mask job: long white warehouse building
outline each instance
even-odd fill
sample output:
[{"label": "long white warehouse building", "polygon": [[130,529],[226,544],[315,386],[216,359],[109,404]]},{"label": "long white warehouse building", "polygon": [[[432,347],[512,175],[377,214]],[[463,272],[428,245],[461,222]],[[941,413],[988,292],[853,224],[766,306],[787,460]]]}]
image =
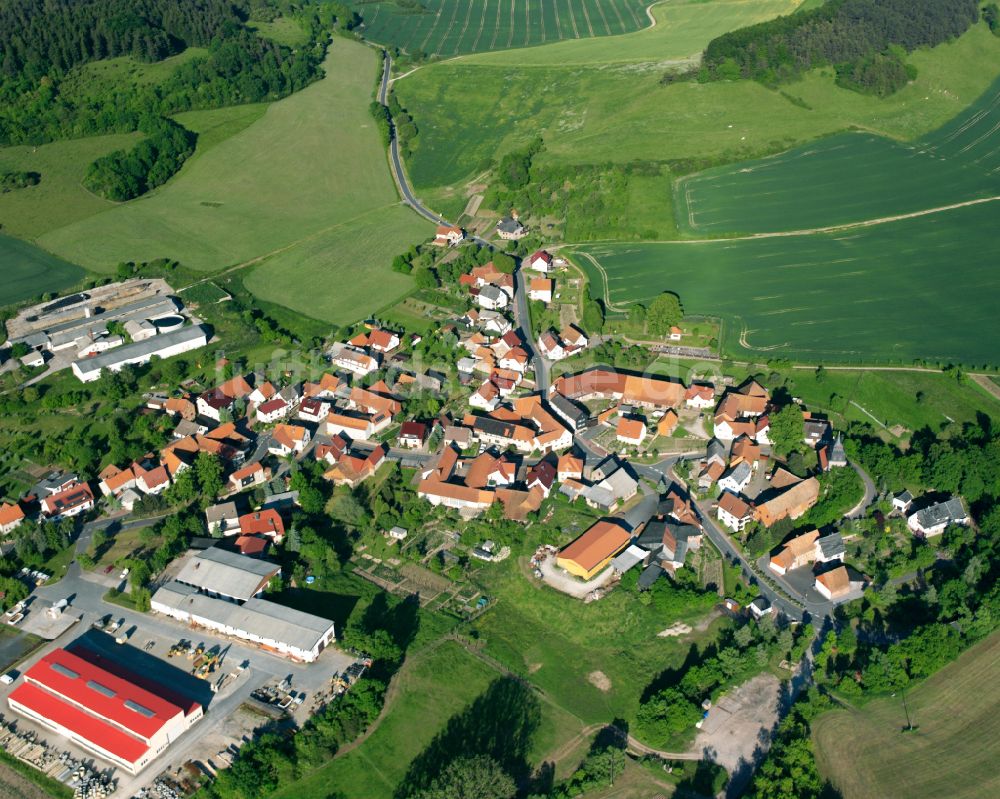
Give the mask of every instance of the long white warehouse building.
[{"label": "long white warehouse building", "polygon": [[334,639],[334,622],[259,598],[251,598],[242,605],[205,595],[193,587],[173,580],[157,590],[151,601],[151,609],[181,621],[254,643],[264,649],[301,662],[313,662]]},{"label": "long white warehouse building", "polygon": [[94,356],[75,361],[72,365],[73,372],[83,382],[91,382],[99,379],[103,370],[115,372],[120,371],[124,366],[146,364],[155,356],[166,358],[205,346],[208,342],[208,330],[202,325],[192,325],[169,332],[128,345],[121,346]]}]

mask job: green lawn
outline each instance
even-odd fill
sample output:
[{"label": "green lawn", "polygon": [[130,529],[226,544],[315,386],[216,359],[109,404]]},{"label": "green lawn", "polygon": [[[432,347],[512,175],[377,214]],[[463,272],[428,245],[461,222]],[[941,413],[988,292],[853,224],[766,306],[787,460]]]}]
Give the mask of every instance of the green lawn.
[{"label": "green lawn", "polygon": [[462,60],[466,63],[511,66],[585,66],[607,64],[644,62],[661,66],[700,55],[707,42],[733,29],[747,26],[795,11],[802,0],[669,0],[653,4],[650,9],[658,24],[636,32],[609,38],[570,39],[525,51],[511,50],[478,54]]},{"label": "green lawn", "polygon": [[[82,186],[82,180],[90,164],[97,158],[119,149],[130,150],[142,137],[140,133],[89,137],[62,141],[36,146],[14,146],[0,149],[0,171],[34,171],[41,175],[41,182],[36,186],[0,194],[0,223],[5,231],[11,235],[30,240],[49,232],[115,207],[114,203],[91,193]],[[219,109],[181,113],[175,117],[179,122],[199,135],[196,152],[182,168],[182,172],[189,170],[201,155],[254,122],[265,112],[266,104],[252,104]]]},{"label": "green lawn", "polygon": [[[681,638],[660,638],[656,634],[679,620],[694,624],[704,616],[704,610],[673,618],[662,618],[639,602],[635,593],[617,590],[597,602],[586,604],[553,590],[531,576],[525,557],[520,564],[514,556],[506,561],[485,567],[477,578],[485,594],[499,599],[497,606],[474,624],[489,653],[509,666],[527,675],[552,701],[588,724],[633,717],[644,689],[664,669],[680,666],[693,643],[701,644],[718,632],[714,626],[707,632]],[[558,524],[567,543],[592,522],[574,513]],[[611,684],[607,691],[596,686],[590,676],[595,672],[602,672]]]},{"label": "green lawn", "polygon": [[399,685],[391,690],[396,694],[382,723],[362,746],[308,774],[278,791],[272,799],[289,799],[335,795],[390,799],[410,763],[430,742],[452,716],[460,712],[480,694],[498,674],[454,643],[447,643],[430,652],[411,656],[415,662],[405,666],[396,679]]},{"label": "green lawn", "polygon": [[5,232],[21,238],[32,239],[47,232],[113,207],[113,203],[89,192],[81,184],[89,164],[97,158],[119,149],[129,149],[142,138],[140,133],[92,137],[54,142],[37,146],[28,145],[0,148],[0,171],[34,171],[42,176],[38,185],[0,194],[0,224]]},{"label": "green lawn", "polygon": [[[52,232],[42,238],[43,245],[99,271],[109,271],[121,260],[177,259],[188,268],[208,272],[270,256],[276,257],[275,273],[251,275],[250,282],[267,295],[297,293],[335,316],[340,286],[331,284],[345,266],[333,250],[354,247],[329,236],[337,231],[357,241],[370,241],[378,235],[379,251],[352,266],[381,272],[383,279],[378,288],[387,292],[376,300],[375,307],[388,303],[400,286],[392,281],[385,254],[397,253],[419,238],[427,226],[405,225],[392,212],[400,206],[373,123],[367,111],[376,72],[376,55],[369,47],[336,38],[325,65],[328,77],[291,97],[269,106],[261,118],[200,156],[176,178],[155,194]],[[310,265],[308,271],[282,265],[282,257],[299,246]],[[273,286],[274,280],[297,280],[297,287]],[[364,228],[369,218],[378,232]]]},{"label": "green lawn", "polygon": [[303,27],[297,20],[287,17],[279,17],[270,22],[254,21],[248,24],[249,28],[256,31],[259,35],[286,46],[294,48],[304,45],[308,40],[308,35]]},{"label": "green lawn", "polygon": [[1000,716],[995,712],[1000,696],[1000,634],[994,633],[904,697],[915,731],[902,733],[907,720],[901,697],[879,699],[857,710],[839,710],[819,716],[812,725],[820,773],[830,779],[845,799],[874,799],[899,795],[902,788],[910,799],[928,799],[947,796],[951,799],[983,799],[1000,795],[1000,770],[996,768],[1000,753]]},{"label": "green lawn", "polygon": [[624,310],[633,301],[648,301],[664,290],[678,292],[688,313],[723,316],[724,321],[723,352],[737,359],[749,355],[845,363],[877,361],[908,364],[918,358],[977,366],[1000,363],[992,343],[1000,333],[1000,323],[988,298],[1000,290],[1000,278],[995,267],[1000,254],[1000,244],[992,233],[997,211],[991,203],[840,233],[689,243],[652,243],[589,245],[579,249],[578,263],[586,270],[595,294],[604,295],[613,307]]},{"label": "green lawn", "polygon": [[43,293],[50,292],[54,293],[73,285],[84,277],[84,271],[78,267],[51,255],[26,242],[0,234],[0,262],[2,266],[3,282],[0,288],[0,306],[32,299]]},{"label": "green lawn", "polygon": [[364,18],[363,35],[372,41],[397,47],[410,53],[421,52],[431,55],[452,56],[457,54],[526,47],[559,40],[606,36],[632,31],[649,26],[650,22],[644,10],[648,0],[421,0],[425,13],[415,13],[390,0],[355,0],[349,4]]},{"label": "green lawn", "polygon": [[[1000,72],[1000,39],[991,35],[984,25],[977,25],[955,42],[910,56],[920,73],[914,82],[886,100],[836,88],[831,70],[816,70],[778,92],[749,81],[662,85],[663,66],[614,63],[564,67],[559,59],[545,56],[555,45],[522,52],[540,65],[478,63],[487,57],[446,62],[421,69],[393,84],[402,104],[412,113],[420,130],[414,155],[406,164],[419,194],[428,199],[461,195],[464,184],[483,171],[485,164],[541,134],[547,147],[539,160],[561,163],[625,163],[635,160],[668,161],[687,171],[691,166],[729,163],[781,150],[854,127],[893,138],[914,139],[935,130],[969,106],[987,90]],[[607,58],[626,58],[631,48],[644,53],[643,37],[655,35],[655,29],[601,43],[622,45]],[[688,52],[695,43],[679,33],[677,50],[664,44],[664,52]],[[661,190],[670,191],[666,179]]]},{"label": "green lawn", "polygon": [[368,211],[335,224],[265,260],[253,269],[244,280],[245,287],[260,298],[280,304],[312,318],[339,325],[353,322],[366,316],[412,289],[413,278],[388,269],[393,257],[406,249],[408,244],[425,238],[428,232],[427,223],[408,209],[398,204]]}]

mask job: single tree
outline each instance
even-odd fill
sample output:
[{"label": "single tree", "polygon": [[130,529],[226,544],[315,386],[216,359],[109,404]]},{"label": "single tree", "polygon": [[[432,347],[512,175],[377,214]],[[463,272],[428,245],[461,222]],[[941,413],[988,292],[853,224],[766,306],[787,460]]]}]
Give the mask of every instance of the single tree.
[{"label": "single tree", "polygon": [[769,436],[775,453],[781,457],[786,457],[801,446],[804,440],[804,419],[801,408],[794,404],[789,404],[770,416],[770,425]]},{"label": "single tree", "polygon": [[646,315],[647,328],[651,334],[661,337],[667,335],[672,327],[679,324],[683,318],[683,309],[679,297],[675,294],[668,292],[664,292],[654,299],[650,305]]},{"label": "single tree", "polygon": [[450,763],[428,789],[415,794],[414,799],[510,799],[516,795],[516,785],[511,776],[503,770],[499,763],[491,757],[483,755],[459,758]]}]

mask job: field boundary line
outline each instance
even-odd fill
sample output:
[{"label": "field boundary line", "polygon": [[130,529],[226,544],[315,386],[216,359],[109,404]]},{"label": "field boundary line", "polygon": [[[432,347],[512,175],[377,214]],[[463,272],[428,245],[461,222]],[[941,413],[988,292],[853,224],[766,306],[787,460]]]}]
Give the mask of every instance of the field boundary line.
[{"label": "field boundary line", "polygon": [[618,6],[619,0],[612,0],[611,7],[618,19],[620,27],[620,32],[624,32],[626,27],[624,19],[622,16]]},{"label": "field boundary line", "polygon": [[441,10],[439,9],[435,16],[435,20],[420,45],[420,50],[426,52],[426,47],[441,21],[443,14]]},{"label": "field boundary line", "polygon": [[573,10],[573,3],[567,0],[567,6],[569,13],[569,15],[574,34],[574,38],[578,39],[581,38]]},{"label": "field boundary line", "polygon": [[591,22],[588,10],[585,2],[581,2],[580,7],[582,10],[585,22],[587,26],[589,33],[589,37],[592,38],[595,36],[593,26]]},{"label": "field boundary line", "polygon": [[466,32],[468,29],[474,4],[475,3],[469,2],[467,13],[463,27],[456,41],[456,48],[460,46],[465,37]]},{"label": "field boundary line", "polygon": [[1000,387],[988,376],[984,374],[975,374],[969,373],[969,377],[995,399],[1000,400]]},{"label": "field boundary line", "polygon": [[501,7],[504,0],[498,0],[496,21],[489,49],[492,51],[495,47],[497,37],[500,29],[501,13]]},{"label": "field boundary line", "polygon": [[478,52],[479,41],[481,39],[485,23],[489,0],[484,0],[481,12],[478,31],[472,45],[472,52]]},{"label": "field boundary line", "polygon": [[897,215],[822,227],[789,231],[775,231],[736,236],[703,239],[643,240],[636,241],[614,240],[597,240],[585,242],[568,243],[563,246],[582,247],[597,245],[622,244],[704,244],[734,242],[787,237],[801,237],[869,228],[922,217],[978,205],[1000,201],[1000,194]]},{"label": "field boundary line", "polygon": [[602,6],[599,2],[596,6],[598,12],[604,25],[604,35],[612,36],[611,30]]}]

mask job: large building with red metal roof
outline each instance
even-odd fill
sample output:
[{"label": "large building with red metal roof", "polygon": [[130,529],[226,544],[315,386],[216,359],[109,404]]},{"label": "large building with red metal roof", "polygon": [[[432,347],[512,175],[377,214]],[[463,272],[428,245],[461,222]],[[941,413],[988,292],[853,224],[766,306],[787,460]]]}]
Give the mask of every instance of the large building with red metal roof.
[{"label": "large building with red metal roof", "polygon": [[165,691],[160,693],[148,679],[132,675],[116,664],[112,670],[103,663],[106,659],[79,647],[73,652],[58,648],[43,657],[25,673],[23,683],[9,695],[8,702],[12,710],[67,738],[84,749],[132,774],[138,773],[202,716],[204,708],[198,703],[179,700]]}]

